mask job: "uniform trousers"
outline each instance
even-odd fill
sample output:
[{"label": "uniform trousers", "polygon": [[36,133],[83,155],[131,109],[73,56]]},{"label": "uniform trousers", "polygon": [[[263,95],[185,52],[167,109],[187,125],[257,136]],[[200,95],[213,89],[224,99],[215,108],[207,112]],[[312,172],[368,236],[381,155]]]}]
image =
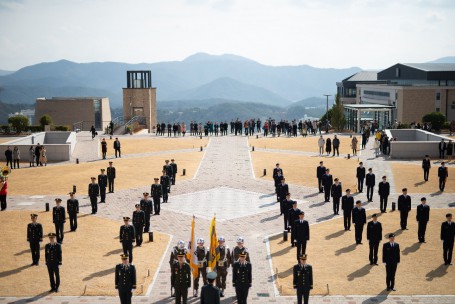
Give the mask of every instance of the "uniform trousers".
[{"label": "uniform trousers", "polygon": [[428,181],[430,168],[423,168],[424,174],[424,180],[427,181]]},{"label": "uniform trousers", "polygon": [[361,243],[362,241],[362,237],[364,226],[364,224],[355,224],[355,239],[357,244]]},{"label": "uniform trousers", "polygon": [[201,267],[203,268],[198,268],[198,275],[194,277],[194,285],[193,285],[195,290],[197,290],[199,287],[199,280],[202,273],[203,282],[203,285],[206,285],[208,283],[207,278],[207,272],[206,267]]},{"label": "uniform trousers", "polygon": [[397,264],[395,263],[389,263],[387,264],[386,265],[386,282],[387,288],[389,288],[393,289],[395,285],[395,276],[397,268]]},{"label": "uniform trousers", "polygon": [[227,267],[223,266],[217,266],[216,269],[217,274],[216,281],[216,286],[221,289],[226,289],[226,283],[227,273],[228,275]]},{"label": "uniform trousers", "polygon": [[345,230],[349,230],[351,226],[351,215],[352,217],[351,211],[343,211],[344,222],[344,226]]},{"label": "uniform trousers", "polygon": [[92,209],[92,213],[97,213],[97,196],[90,196],[90,200]]},{"label": "uniform trousers", "polygon": [[34,241],[30,242],[30,247],[32,256],[32,260],[35,264],[39,262],[40,256],[40,242],[38,241]]},{"label": "uniform trousers", "polygon": [[400,221],[401,229],[403,230],[407,228],[407,223],[409,211],[407,210],[405,211],[400,211]]},{"label": "uniform trousers", "polygon": [[119,293],[120,301],[121,304],[131,304],[132,293],[131,290],[124,290],[119,289]]},{"label": "uniform trousers", "polygon": [[64,235],[64,223],[62,222],[61,222],[53,224],[55,225],[55,230],[57,242],[60,243],[63,241]]},{"label": "uniform trousers", "polygon": [[77,213],[75,212],[73,213],[69,213],[70,230],[72,231],[76,231],[77,227]]},{"label": "uniform trousers", "polygon": [[175,303],[178,304],[185,304],[187,303],[188,293],[188,287],[185,285],[180,285],[182,284],[175,286],[174,286],[176,301]]},{"label": "uniform trousers", "polygon": [[150,226],[150,214],[152,213],[148,212],[145,212],[145,225],[143,231],[145,232],[149,232]]},{"label": "uniform trousers", "polygon": [[237,304],[247,304],[247,301],[249,289],[249,284],[236,284],[235,289],[237,301]]},{"label": "uniform trousers", "polygon": [[374,186],[367,186],[367,197],[368,201],[372,201],[373,194],[374,190]]},{"label": "uniform trousers", "polygon": [[425,240],[425,236],[427,224],[427,221],[419,221],[418,224],[418,236],[419,242],[424,242]]},{"label": "uniform trousers", "polygon": [[123,253],[126,254],[128,254],[129,258],[129,263],[131,264],[133,260],[133,246],[132,242],[122,242]]},{"label": "uniform trousers", "polygon": [[112,178],[113,179],[108,179],[108,183],[109,193],[113,193],[114,191],[114,179]]},{"label": "uniform trousers", "polygon": [[[310,291],[308,288],[298,287],[297,290],[297,303],[300,304],[308,304],[309,302],[309,297]],[[302,301],[303,299],[303,303]]]},{"label": "uniform trousers", "polygon": [[155,214],[160,214],[160,198],[159,196],[157,197],[153,197],[154,206]]},{"label": "uniform trousers", "polygon": [[358,188],[359,192],[362,192],[363,190],[364,178],[358,178]]},{"label": "uniform trousers", "polygon": [[140,246],[142,244],[143,240],[143,225],[134,225],[136,233],[135,238],[136,236],[136,245]]},{"label": "uniform trousers", "polygon": [[296,244],[297,260],[299,260],[299,256],[306,253],[306,249],[307,241],[305,240],[303,241],[297,240]]},{"label": "uniform trousers", "polygon": [[387,206],[388,196],[380,196],[380,211],[383,212],[381,213],[386,212]]},{"label": "uniform trousers", "polygon": [[450,264],[452,261],[452,256],[453,252],[454,242],[444,241],[443,244],[443,256],[445,264]]},{"label": "uniform trousers", "polygon": [[59,288],[60,282],[59,269],[58,265],[47,265],[50,281],[51,289],[53,289],[55,290]]},{"label": "uniform trousers", "polygon": [[339,213],[340,197],[332,197],[333,201],[333,210],[334,214],[338,214]]},{"label": "uniform trousers", "polygon": [[369,244],[369,259],[370,263],[372,263],[376,264],[378,260],[378,255],[379,241],[375,241],[375,242],[370,241]]},{"label": "uniform trousers", "polygon": [[106,191],[106,187],[99,187],[100,191],[100,198],[101,202],[105,203]]}]

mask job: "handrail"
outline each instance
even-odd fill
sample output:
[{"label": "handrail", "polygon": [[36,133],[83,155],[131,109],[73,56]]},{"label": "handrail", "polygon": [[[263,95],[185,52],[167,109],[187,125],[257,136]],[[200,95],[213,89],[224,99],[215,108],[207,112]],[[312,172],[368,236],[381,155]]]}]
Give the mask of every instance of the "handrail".
[{"label": "handrail", "polygon": [[136,122],[138,122],[138,124],[146,124],[146,118],[143,116],[134,116],[134,117],[129,120],[129,121],[125,123],[125,133],[129,133],[133,132],[130,130],[132,129],[128,130],[130,127],[130,126]]},{"label": "handrail", "polygon": [[77,132],[75,133],[82,131],[83,127],[83,123],[85,122],[82,121],[78,121],[80,122],[73,123],[73,131]]}]

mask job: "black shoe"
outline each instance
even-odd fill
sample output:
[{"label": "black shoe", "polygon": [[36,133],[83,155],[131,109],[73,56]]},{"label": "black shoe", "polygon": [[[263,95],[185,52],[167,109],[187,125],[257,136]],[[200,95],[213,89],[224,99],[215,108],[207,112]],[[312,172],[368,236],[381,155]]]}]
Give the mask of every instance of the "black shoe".
[{"label": "black shoe", "polygon": [[58,293],[59,291],[59,289],[57,288],[53,290],[55,291],[53,292]]},{"label": "black shoe", "polygon": [[372,262],[370,262],[370,265],[374,265],[374,263]]},{"label": "black shoe", "polygon": [[378,263],[374,263],[374,265],[378,266],[379,264]]},{"label": "black shoe", "polygon": [[392,291],[396,291],[396,289],[395,288],[391,288]]},{"label": "black shoe", "polygon": [[35,266],[37,264],[34,262],[29,266]]},{"label": "black shoe", "polygon": [[49,293],[55,292],[55,289],[51,288],[53,289],[49,290]]},{"label": "black shoe", "polygon": [[387,291],[390,291],[392,289],[388,287],[387,286]]}]

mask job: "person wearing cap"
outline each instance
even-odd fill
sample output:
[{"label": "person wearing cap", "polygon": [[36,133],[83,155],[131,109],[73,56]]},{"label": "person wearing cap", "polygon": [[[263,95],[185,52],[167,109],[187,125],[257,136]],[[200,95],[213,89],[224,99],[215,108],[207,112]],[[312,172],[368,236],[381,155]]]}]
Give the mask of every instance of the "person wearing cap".
[{"label": "person wearing cap", "polygon": [[101,142],[102,156],[103,159],[106,159],[107,149],[107,143],[104,137]]},{"label": "person wearing cap", "polygon": [[197,276],[194,277],[194,283],[193,288],[194,286],[193,296],[197,298],[198,294],[199,280],[202,273],[203,283],[205,286],[207,283],[207,268],[208,264],[207,262],[209,258],[209,251],[204,245],[204,239],[198,237],[197,242],[197,246],[194,253],[195,258],[196,256],[198,268],[198,272]]},{"label": "person wearing cap", "polygon": [[367,198],[368,202],[372,202],[373,192],[374,194],[375,179],[375,175],[372,170],[372,168],[369,168],[368,170],[368,174],[366,174],[365,179],[365,184],[367,187]]},{"label": "person wearing cap", "polygon": [[441,166],[438,169],[439,187],[440,191],[443,192],[445,188],[446,181],[448,176],[448,170],[446,166],[445,168],[445,162],[441,162]]},{"label": "person wearing cap", "polygon": [[418,205],[416,209],[416,219],[418,223],[418,237],[419,243],[426,243],[425,238],[426,229],[430,216],[430,207],[427,205],[425,197],[421,197],[421,204]]},{"label": "person wearing cap", "polygon": [[363,192],[363,188],[364,180],[366,175],[366,171],[364,166],[363,168],[363,162],[360,162],[359,165],[356,170],[356,175],[358,183],[358,189],[359,193],[361,193]]},{"label": "person wearing cap", "polygon": [[170,165],[172,168],[172,185],[175,185],[176,178],[176,174],[178,173],[177,169],[178,170],[177,164],[176,164],[174,159],[171,159],[171,161]]},{"label": "person wearing cap", "polygon": [[294,223],[294,232],[293,234],[295,238],[294,241],[296,244],[297,260],[300,255],[306,253],[306,249],[307,243],[310,239],[310,230],[308,222],[304,219],[305,214],[302,210],[299,215],[299,219],[297,219]]},{"label": "person wearing cap", "polygon": [[105,203],[106,192],[106,188],[108,184],[108,178],[106,174],[105,173],[105,169],[100,169],[101,173],[98,176],[98,183],[100,195],[100,203]]},{"label": "person wearing cap", "polygon": [[239,260],[239,258],[240,254],[245,253],[246,255],[246,261],[250,262],[250,256],[248,248],[244,246],[244,239],[242,236],[238,236],[236,242],[238,243],[237,244],[232,251],[230,264],[232,265]]},{"label": "person wearing cap", "polygon": [[113,142],[113,147],[115,152],[115,156],[116,158],[119,157],[121,158],[121,145],[119,140],[118,137],[116,137],[114,143]]},{"label": "person wearing cap", "polygon": [[113,163],[111,160],[109,163],[109,167],[107,167],[108,186],[109,193],[114,193],[114,183],[116,176],[116,170],[114,166],[113,168]]},{"label": "person wearing cap", "polygon": [[120,228],[119,238],[122,245],[123,250],[124,254],[129,256],[129,263],[132,263],[133,259],[133,242],[135,242],[136,232],[134,226],[130,225],[129,222],[130,218],[128,217],[123,217],[124,224]]},{"label": "person wearing cap", "polygon": [[369,257],[370,265],[378,265],[377,260],[378,262],[378,253],[379,243],[381,242],[382,238],[382,224],[378,221],[377,220],[377,214],[373,214],[372,217],[372,221],[370,221],[367,225],[367,239],[369,242]]},{"label": "person wearing cap", "polygon": [[[278,186],[281,182],[281,180],[283,177],[283,171],[280,167],[280,164],[278,163],[276,163],[276,167],[274,168],[272,178],[273,176],[275,187],[275,193],[278,194],[277,189],[278,191]],[[277,201],[279,201],[278,199]]]},{"label": "person wearing cap", "polygon": [[388,197],[390,193],[390,185],[387,181],[387,177],[383,175],[382,180],[379,184],[379,188],[378,193],[380,197],[380,209],[381,213],[386,213]]},{"label": "person wearing cap", "polygon": [[176,304],[182,304],[180,303],[187,304],[188,290],[191,286],[191,269],[189,264],[185,262],[185,255],[183,252],[179,252],[177,256],[177,261],[174,261],[171,267],[171,284],[175,290]]},{"label": "person wearing cap", "polygon": [[214,286],[215,279],[218,277],[217,272],[212,271],[207,274],[207,276],[208,284],[204,285],[201,290],[201,299],[200,303],[203,304],[219,304],[220,302],[220,290],[219,288]]},{"label": "person wearing cap", "polygon": [[32,265],[38,266],[39,265],[40,255],[40,244],[43,240],[43,229],[41,224],[37,223],[37,219],[38,215],[36,214],[31,214],[31,220],[32,222],[28,224],[27,229],[27,240],[29,243],[32,256]]},{"label": "person wearing cap", "polygon": [[293,199],[292,201],[291,198],[291,194],[289,193],[287,193],[285,197],[286,197],[283,201],[283,206],[284,210],[283,214],[285,215],[283,216],[284,222],[284,230],[286,230],[289,232],[291,229],[291,225],[289,225],[289,211],[291,210],[294,203]]},{"label": "person wearing cap", "polygon": [[301,210],[297,208],[297,201],[292,201],[292,208],[289,209],[288,214],[288,227],[290,228],[291,232],[291,236],[290,240],[291,244],[291,248],[295,246],[294,239],[295,241],[295,234],[294,236],[295,231],[294,226],[295,222],[299,217]]},{"label": "person wearing cap", "polygon": [[67,212],[69,216],[70,228],[71,231],[76,231],[77,229],[77,213],[79,213],[79,203],[77,199],[75,199],[75,193],[70,191],[69,196],[70,194],[70,199],[67,200]]},{"label": "person wearing cap", "polygon": [[60,285],[60,280],[59,269],[62,264],[62,252],[61,245],[55,241],[56,235],[55,233],[49,233],[48,235],[50,242],[45,245],[45,259],[49,275],[51,288],[50,292],[57,292]]},{"label": "person wearing cap", "polygon": [[[225,245],[225,238],[221,235],[218,239],[218,245],[215,249],[216,255],[215,259],[216,265],[215,270],[218,275],[216,278],[216,285],[220,290],[220,296],[224,298],[224,291],[226,288],[226,280],[231,259],[231,255],[230,248]],[[209,282],[210,284],[210,279]],[[210,303],[212,302],[207,302]]]},{"label": "person wearing cap", "polygon": [[163,203],[167,203],[168,199],[168,195],[170,192],[170,179],[166,172],[167,172],[166,170],[162,170],[163,175],[160,178],[160,183],[162,187],[162,191]]},{"label": "person wearing cap", "polygon": [[398,209],[400,213],[400,225],[402,230],[408,230],[407,227],[407,223],[408,215],[411,210],[411,198],[407,193],[407,188],[403,188],[402,190],[402,194],[398,198]]},{"label": "person wearing cap", "polygon": [[395,234],[391,233],[387,236],[389,237],[389,241],[383,245],[383,262],[386,268],[386,279],[387,291],[396,291],[395,286],[395,277],[397,266],[400,262],[400,251],[399,244],[395,242]]},{"label": "person wearing cap", "polygon": [[88,186],[88,196],[89,196],[92,209],[92,213],[90,214],[96,214],[97,212],[97,207],[98,201],[97,203],[97,198],[99,195],[99,187],[97,183],[96,184],[96,179],[95,177],[91,177],[91,182]]},{"label": "person wearing cap", "polygon": [[298,260],[298,264],[294,265],[293,270],[293,287],[297,292],[297,304],[303,304],[301,303],[308,304],[309,302],[309,294],[311,289],[313,289],[313,275],[312,266],[306,263],[307,259],[307,255],[305,254],[300,255]]},{"label": "person wearing cap", "polygon": [[282,177],[280,182],[277,187],[277,201],[280,202],[280,215],[281,215],[285,214],[286,210],[283,202],[286,198],[287,193],[289,193],[289,187],[284,177]]},{"label": "person wearing cap", "polygon": [[154,184],[151,185],[151,195],[153,199],[154,209],[154,213],[155,215],[159,215],[160,214],[160,210],[161,198],[163,194],[163,190],[162,186],[159,182],[159,178],[154,178]]},{"label": "person wearing cap", "polygon": [[239,304],[246,304],[248,296],[249,289],[252,285],[252,264],[246,260],[246,253],[241,253],[239,256],[239,261],[235,262],[233,266],[233,286],[235,290],[237,302]]},{"label": "person wearing cap", "polygon": [[56,206],[53,207],[53,222],[55,226],[56,235],[57,239],[57,242],[61,244],[63,240],[64,236],[64,224],[66,221],[65,209],[62,205],[61,207],[61,201],[63,201],[59,198],[55,198]]},{"label": "person wearing cap", "polygon": [[134,212],[133,210],[132,220],[135,231],[136,246],[140,247],[143,241],[143,233],[145,221],[145,214],[143,210],[142,212],[140,204],[136,204],[135,206],[136,210]]},{"label": "person wearing cap", "polygon": [[443,254],[444,264],[447,265],[452,265],[452,256],[454,244],[455,232],[455,225],[452,221],[452,215],[453,214],[450,213],[446,214],[446,221],[444,221],[441,225],[441,230],[440,237],[443,242]]},{"label": "person wearing cap", "polygon": [[334,215],[338,215],[339,213],[340,200],[342,196],[342,186],[338,178],[334,178],[334,183],[331,188],[331,194],[333,202],[333,209]]},{"label": "person wearing cap", "polygon": [[[187,263],[189,263],[188,252],[187,248],[185,246],[185,241],[181,240],[179,240],[176,246],[174,246],[171,252],[170,258],[169,262],[171,271],[172,273],[172,268],[174,264],[174,263],[178,262],[178,255],[182,253],[185,257]],[[175,297],[175,289],[174,285],[171,284],[171,297]]]},{"label": "person wearing cap", "polygon": [[422,167],[424,174],[424,180],[427,181],[428,181],[429,177],[429,172],[431,168],[431,162],[428,155],[425,155],[425,157],[422,161]]},{"label": "person wearing cap", "polygon": [[354,225],[355,229],[355,236],[356,244],[362,244],[362,237],[364,226],[366,223],[366,214],[365,210],[362,206],[362,204],[360,200],[356,200],[356,206],[352,211],[352,221]]},{"label": "person wearing cap", "polygon": [[329,202],[330,200],[330,194],[331,188],[333,184],[333,177],[330,173],[330,168],[329,170],[327,167],[326,172],[323,177],[323,182],[324,194],[325,202]]},{"label": "person wearing cap", "polygon": [[169,164],[169,160],[165,160],[165,165],[163,165],[163,170],[167,171],[166,172],[167,177],[168,175],[169,181],[169,188],[170,188],[172,177],[174,173],[173,168],[174,167]]},{"label": "person wearing cap", "polygon": [[345,231],[350,231],[351,223],[352,210],[354,209],[354,199],[350,194],[350,189],[346,189],[346,193],[347,194],[342,197],[342,205],[341,207],[343,211],[344,227]]},{"label": "person wearing cap", "polygon": [[326,171],[326,169],[324,165],[323,166],[323,161],[320,161],[319,165],[317,168],[317,173],[318,185],[319,193],[323,193],[323,176],[325,175]]},{"label": "person wearing cap", "polygon": [[115,272],[115,287],[118,291],[121,304],[131,304],[131,302],[133,291],[137,287],[136,282],[136,271],[135,266],[128,262],[129,256],[126,254],[122,254],[121,257],[122,263],[116,265]]},{"label": "person wearing cap", "polygon": [[140,207],[143,212],[144,210],[145,221],[145,225],[143,231],[144,232],[149,232],[150,226],[150,217],[153,212],[153,204],[151,200],[149,198],[149,193],[145,192],[143,194],[143,199],[140,200]]}]

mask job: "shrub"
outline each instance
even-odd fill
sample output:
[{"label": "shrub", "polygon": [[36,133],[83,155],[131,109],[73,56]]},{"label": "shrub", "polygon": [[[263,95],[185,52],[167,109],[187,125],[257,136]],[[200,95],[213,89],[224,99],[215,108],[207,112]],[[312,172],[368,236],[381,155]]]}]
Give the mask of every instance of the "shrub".
[{"label": "shrub", "polygon": [[446,120],[445,116],[442,113],[438,112],[431,112],[433,113],[429,113],[423,116],[422,121],[425,123],[431,123],[432,128],[438,131],[442,128]]},{"label": "shrub", "polygon": [[22,115],[17,115],[8,118],[8,122],[11,126],[14,130],[15,128],[16,133],[20,133],[23,131],[27,130],[27,127],[29,123],[29,121],[27,117]]},{"label": "shrub", "polygon": [[51,125],[52,123],[52,119],[50,115],[46,114],[42,116],[39,121],[41,126],[44,128],[45,125]]}]

